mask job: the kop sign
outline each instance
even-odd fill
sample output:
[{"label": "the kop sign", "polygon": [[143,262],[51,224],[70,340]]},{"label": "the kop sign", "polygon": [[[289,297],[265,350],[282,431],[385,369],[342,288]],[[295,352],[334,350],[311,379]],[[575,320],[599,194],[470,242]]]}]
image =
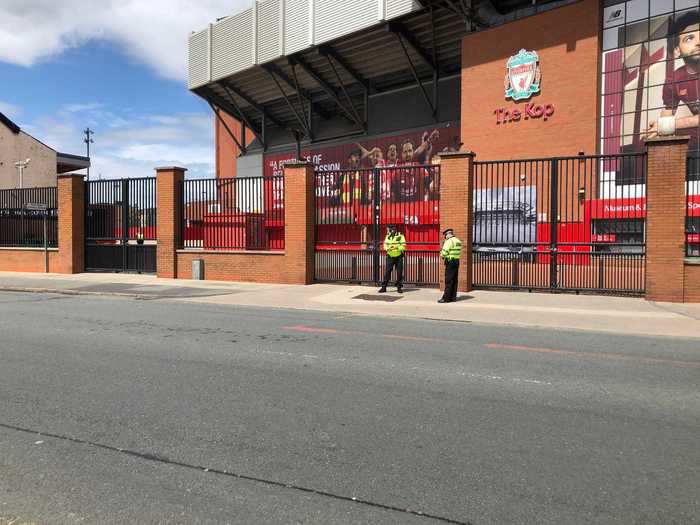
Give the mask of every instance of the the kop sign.
[{"label": "the kop sign", "polygon": [[[540,93],[542,76],[538,54],[534,51],[528,51],[522,49],[515,55],[510,57],[506,65],[507,70],[504,83],[505,89],[505,98],[517,102],[529,100],[532,96]],[[509,108],[499,108],[494,111],[497,124],[502,124],[524,120],[544,118],[545,122],[554,115],[555,110],[553,104],[538,104],[529,102],[523,107],[516,106]]]}]

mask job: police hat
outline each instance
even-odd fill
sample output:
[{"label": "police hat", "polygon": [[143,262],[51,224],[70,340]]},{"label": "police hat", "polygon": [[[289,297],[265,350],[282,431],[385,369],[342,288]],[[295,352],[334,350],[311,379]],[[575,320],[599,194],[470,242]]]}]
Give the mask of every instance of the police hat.
[{"label": "police hat", "polygon": [[449,229],[445,229],[442,233],[444,235],[445,235],[449,232],[453,234],[454,234],[454,232],[452,228],[447,228]]}]

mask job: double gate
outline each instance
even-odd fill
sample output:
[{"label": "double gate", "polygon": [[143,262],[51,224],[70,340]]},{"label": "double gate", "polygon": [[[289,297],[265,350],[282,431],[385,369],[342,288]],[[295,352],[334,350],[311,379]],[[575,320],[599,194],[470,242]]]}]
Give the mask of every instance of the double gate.
[{"label": "double gate", "polygon": [[130,179],[100,180],[86,182],[85,253],[86,271],[150,273],[156,273],[157,234],[156,229],[156,178],[134,178]]},{"label": "double gate", "polygon": [[476,287],[540,289],[621,293],[644,293],[645,283],[646,154],[629,154],[608,156],[585,156],[507,161],[476,162],[474,172],[473,282]]},{"label": "double gate", "polygon": [[383,251],[383,241],[389,224],[394,224],[407,239],[407,249],[404,260],[404,283],[435,287],[439,282],[439,166],[429,165],[423,166],[405,165],[396,167],[316,172],[315,192],[316,210],[315,279],[321,282],[380,283],[385,270],[386,255]]}]

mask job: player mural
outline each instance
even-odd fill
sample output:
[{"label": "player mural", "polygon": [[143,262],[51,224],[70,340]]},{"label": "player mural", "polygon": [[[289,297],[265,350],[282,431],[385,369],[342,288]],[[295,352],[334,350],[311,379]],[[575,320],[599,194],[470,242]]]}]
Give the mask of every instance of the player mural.
[{"label": "player mural", "polygon": [[[690,136],[689,157],[697,156],[700,149],[698,140],[700,125],[699,75],[700,71],[700,11],[696,0],[654,1],[635,1],[617,3],[604,9],[603,48],[602,64],[603,69],[602,120],[602,154],[613,154],[643,151],[645,138],[653,138],[660,133]],[[640,181],[622,175],[616,184],[633,184]]]}]

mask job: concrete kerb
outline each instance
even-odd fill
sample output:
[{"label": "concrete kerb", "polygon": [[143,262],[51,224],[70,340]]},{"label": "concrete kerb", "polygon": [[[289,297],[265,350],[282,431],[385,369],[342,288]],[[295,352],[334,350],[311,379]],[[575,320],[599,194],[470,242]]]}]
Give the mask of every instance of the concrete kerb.
[{"label": "concrete kerb", "polygon": [[[439,290],[423,289],[405,294],[392,304],[354,299],[357,295],[375,294],[370,287],[330,284],[317,284],[309,286],[159,279],[154,276],[87,274],[69,276],[61,275],[14,274],[0,272],[0,291],[25,292],[167,300],[184,303],[332,312],[344,315],[363,316],[379,316],[449,322],[466,322],[488,325],[500,325],[561,330],[578,330],[635,335],[692,338],[700,338],[700,305],[654,303],[635,298],[513,292],[476,290],[464,296],[463,300],[451,305],[438,305]],[[90,291],[79,288],[111,283],[133,285],[136,291],[127,293]],[[139,293],[138,287],[202,290],[202,294],[190,295]]]}]

